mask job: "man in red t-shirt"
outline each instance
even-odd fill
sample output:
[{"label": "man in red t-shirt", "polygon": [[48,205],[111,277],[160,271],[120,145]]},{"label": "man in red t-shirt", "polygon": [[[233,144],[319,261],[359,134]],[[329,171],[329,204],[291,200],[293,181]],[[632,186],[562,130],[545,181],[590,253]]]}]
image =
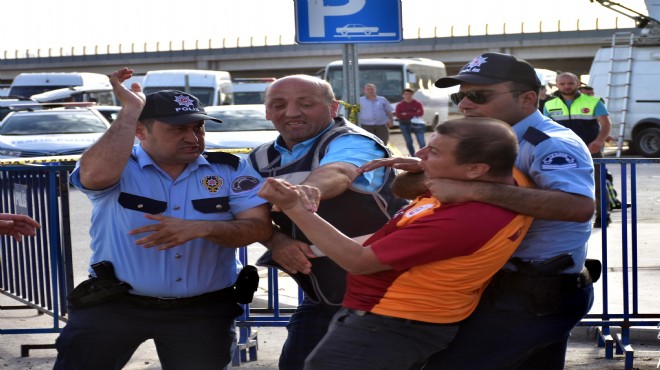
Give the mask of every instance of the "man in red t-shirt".
[{"label": "man in red t-shirt", "polygon": [[421,103],[413,98],[414,92],[412,89],[407,88],[402,91],[403,100],[396,104],[395,115],[399,122],[399,127],[404,138],[410,156],[415,156],[415,151],[412,137],[412,133],[414,133],[418,142],[420,149],[426,146],[424,135],[425,134],[426,126],[423,119],[424,109]]},{"label": "man in red t-shirt", "polygon": [[[422,363],[430,356],[446,348],[456,335],[462,321],[472,313],[490,279],[506,262],[522,240],[532,221],[531,217],[482,202],[462,202],[443,204],[427,192],[397,213],[392,219],[363,243],[347,237],[316,214],[318,205],[309,200],[319,198],[316,188],[295,184],[269,177],[258,194],[292,219],[321,252],[348,271],[347,288],[341,308],[334,317],[325,336],[305,361],[305,369],[311,370],[408,368]],[[513,167],[517,152],[517,139],[509,125],[495,119],[468,117],[438,125],[427,146],[417,152],[426,179],[446,178],[489,182],[531,187],[529,180]],[[483,149],[475,153],[474,147]]]}]

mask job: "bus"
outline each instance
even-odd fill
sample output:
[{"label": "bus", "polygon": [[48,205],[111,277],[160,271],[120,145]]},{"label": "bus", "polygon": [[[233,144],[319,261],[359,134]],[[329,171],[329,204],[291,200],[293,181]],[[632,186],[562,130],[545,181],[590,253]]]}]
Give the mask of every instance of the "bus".
[{"label": "bus", "polygon": [[225,71],[175,69],[177,70],[156,70],[147,72],[143,79],[141,84],[144,92],[146,94],[168,89],[182,91],[194,95],[206,106],[228,105],[233,104],[232,82],[230,73]]},{"label": "bus", "polygon": [[[434,82],[440,78],[447,76],[445,65],[440,61],[424,58],[375,58],[371,59],[358,59],[358,66],[359,74],[358,79],[360,89],[369,82],[377,86],[377,94],[384,97],[395,107],[398,102],[402,100],[402,91],[405,87],[415,91],[413,98],[419,101],[424,107],[425,114],[423,118],[428,128],[434,129],[438,124],[447,120],[451,101],[449,97],[451,89],[443,89],[435,87]],[[334,61],[327,65],[324,72],[323,78],[330,83],[339,101],[342,99],[343,85],[342,61]],[[398,127],[398,122],[395,118],[394,125]]]}]

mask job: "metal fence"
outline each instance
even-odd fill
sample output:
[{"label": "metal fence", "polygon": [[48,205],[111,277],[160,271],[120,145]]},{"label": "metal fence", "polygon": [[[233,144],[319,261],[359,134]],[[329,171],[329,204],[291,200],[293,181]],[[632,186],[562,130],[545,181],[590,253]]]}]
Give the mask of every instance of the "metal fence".
[{"label": "metal fence", "polygon": [[[53,317],[52,325],[44,328],[0,329],[0,334],[51,333],[60,331],[60,321],[66,321],[65,295],[73,288],[73,281],[67,176],[71,166],[55,164],[47,166],[0,166],[0,211],[6,213],[25,213],[41,222],[42,226],[35,238],[25,238],[21,244],[7,236],[0,236],[0,292],[20,302],[21,306],[5,306],[0,309],[31,308]],[[623,206],[621,210],[621,230],[602,227],[600,258],[603,264],[603,273],[597,289],[602,299],[579,325],[599,327],[599,344],[603,347],[608,358],[613,358],[614,352],[625,355],[625,369],[632,369],[634,354],[630,339],[630,329],[634,327],[657,327],[660,323],[660,315],[657,311],[657,302],[646,307],[640,303],[641,291],[656,283],[640,267],[640,235],[638,225],[638,169],[640,165],[658,165],[660,159],[595,159],[596,165],[601,166],[601,188],[605,189],[606,164],[611,168],[620,168],[620,180],[615,182]],[[238,365],[243,361],[257,360],[256,333],[251,330],[256,327],[285,326],[294,308],[283,308],[280,302],[278,272],[269,268],[267,282],[267,300],[264,307],[244,305],[245,313],[237,319],[239,338],[233,364]],[[255,262],[249,260],[247,248],[241,248],[240,259],[246,264]],[[605,207],[607,194],[603,190],[601,196]],[[619,328],[621,333],[613,334],[612,328]]]},{"label": "metal fence", "polygon": [[[52,323],[46,327],[11,329],[0,328],[0,334],[56,333],[60,331],[60,321],[65,321],[66,310],[65,299],[66,293],[73,288],[73,277],[71,259],[71,246],[68,192],[67,166],[30,166],[0,167],[0,212],[26,214],[38,221],[42,226],[34,237],[25,238],[20,242],[8,236],[0,236],[0,293],[10,297],[22,304],[14,306],[0,306],[0,310],[35,309],[40,313],[52,316]],[[21,348],[22,355],[27,355],[30,348],[45,348],[40,345],[26,345]]]}]

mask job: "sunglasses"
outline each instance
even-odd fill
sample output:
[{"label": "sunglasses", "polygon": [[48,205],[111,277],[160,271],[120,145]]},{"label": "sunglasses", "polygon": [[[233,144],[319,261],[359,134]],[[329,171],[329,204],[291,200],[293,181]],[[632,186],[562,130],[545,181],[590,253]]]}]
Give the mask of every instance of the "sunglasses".
[{"label": "sunglasses", "polygon": [[514,92],[520,92],[524,90],[512,90],[501,92],[495,92],[491,90],[473,90],[465,93],[461,92],[454,93],[450,95],[452,102],[457,105],[466,97],[472,102],[476,104],[486,104],[493,97],[497,95]]}]

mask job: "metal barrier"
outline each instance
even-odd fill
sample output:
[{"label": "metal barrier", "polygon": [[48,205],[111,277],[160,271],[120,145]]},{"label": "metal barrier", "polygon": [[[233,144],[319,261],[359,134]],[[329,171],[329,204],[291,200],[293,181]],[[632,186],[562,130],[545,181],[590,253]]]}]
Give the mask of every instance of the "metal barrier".
[{"label": "metal barrier", "polygon": [[[51,333],[60,331],[59,321],[66,321],[65,294],[73,288],[73,282],[67,177],[67,171],[72,167],[55,164],[48,166],[0,166],[0,212],[29,214],[43,225],[35,238],[25,238],[21,244],[6,236],[0,236],[0,292],[21,302],[24,307],[36,309],[53,317],[52,327],[0,330],[0,334],[39,333]],[[625,369],[632,369],[634,354],[630,341],[630,328],[635,327],[657,327],[660,322],[660,313],[644,311],[640,304],[640,289],[645,282],[653,285],[656,281],[643,281],[644,270],[640,268],[637,186],[639,165],[660,164],[660,159],[608,159],[594,160],[601,168],[601,188],[605,189],[605,165],[620,166],[619,195],[624,206],[621,210],[621,239],[614,239],[615,229],[602,228],[600,259],[603,264],[603,273],[599,283],[602,287],[597,291],[603,296],[600,306],[596,305],[579,325],[599,327],[599,345],[605,348],[607,358],[613,358],[614,350],[619,354],[625,354]],[[239,338],[233,361],[234,367],[244,361],[257,359],[256,333],[251,328],[285,326],[294,307],[282,308],[280,298],[280,281],[277,270],[268,269],[266,306],[244,305],[245,313],[237,319]],[[255,263],[249,260],[247,247],[239,250],[241,260],[244,264]],[[603,207],[607,204],[605,190],[601,195]],[[620,334],[612,334],[612,328],[621,328]],[[298,302],[303,297],[298,288]],[[630,210],[625,207],[626,202],[631,204]],[[8,310],[14,307],[0,307]]]},{"label": "metal barrier", "polygon": [[[618,194],[621,198],[621,240],[610,239],[610,235],[615,233],[615,229],[609,230],[606,222],[602,219],[600,259],[603,265],[600,293],[602,297],[601,313],[594,313],[598,307],[594,306],[589,314],[578,325],[598,327],[598,345],[605,348],[606,358],[612,359],[615,353],[625,355],[625,369],[633,369],[634,351],[631,345],[631,327],[657,327],[660,323],[660,314],[657,310],[657,302],[649,308],[656,312],[644,311],[640,304],[640,291],[646,282],[646,287],[652,287],[646,291],[652,291],[655,280],[643,280],[640,271],[640,239],[638,217],[638,165],[653,164],[660,164],[660,159],[606,159],[594,159],[594,163],[601,168],[600,184],[601,188],[601,215],[607,215],[606,165],[619,165],[620,175],[619,188]],[[614,313],[611,307],[615,304],[620,304],[620,311]],[[620,327],[620,333],[612,334],[612,327]],[[618,269],[622,270],[620,274],[613,274]],[[630,210],[626,205],[630,203]]]},{"label": "metal barrier", "polygon": [[[71,246],[67,171],[71,166],[32,166],[0,167],[0,212],[25,214],[37,220],[42,226],[34,237],[24,238],[20,243],[9,236],[0,236],[0,292],[23,304],[16,306],[0,306],[0,310],[27,309],[35,309],[41,314],[47,314],[53,317],[52,326],[39,328],[6,329],[0,328],[0,334],[54,333],[60,330],[60,320],[65,321],[66,310],[65,299],[66,293],[73,287],[73,275],[71,267]],[[30,348],[50,348],[50,345],[25,345],[21,347],[21,353],[26,356]]]}]

